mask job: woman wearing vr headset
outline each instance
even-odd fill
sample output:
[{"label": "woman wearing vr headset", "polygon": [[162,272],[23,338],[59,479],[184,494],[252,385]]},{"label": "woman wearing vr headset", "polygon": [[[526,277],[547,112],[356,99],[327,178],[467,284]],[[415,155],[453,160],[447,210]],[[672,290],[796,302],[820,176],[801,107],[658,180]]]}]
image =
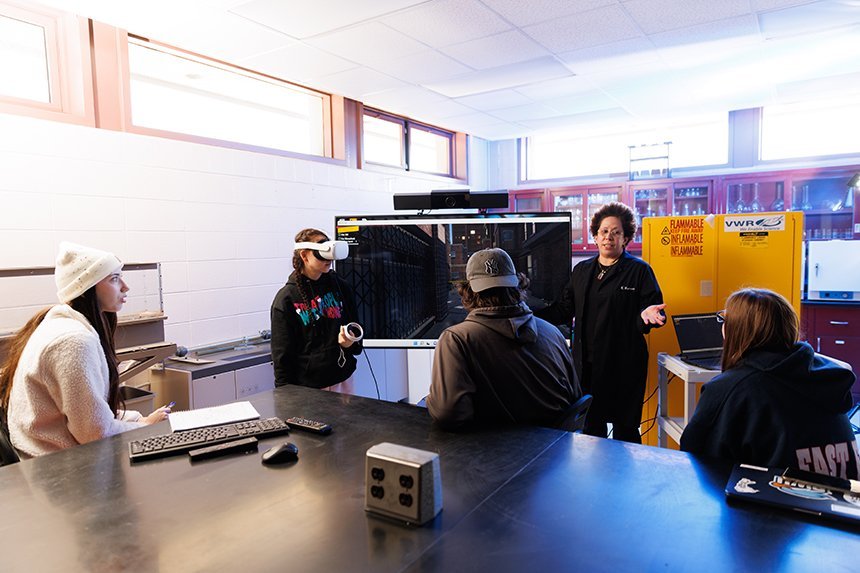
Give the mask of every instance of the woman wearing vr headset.
[{"label": "woman wearing vr headset", "polygon": [[331,241],[323,232],[316,229],[305,229],[296,234],[293,261],[294,270],[285,285],[276,295],[271,308],[271,343],[276,385],[293,384],[348,393],[353,391],[351,377],[356,367],[356,357],[361,351],[360,334],[354,327],[348,330],[345,326],[357,320],[356,306],[352,292],[346,282],[331,271],[332,261],[346,257],[349,248],[343,241]]}]

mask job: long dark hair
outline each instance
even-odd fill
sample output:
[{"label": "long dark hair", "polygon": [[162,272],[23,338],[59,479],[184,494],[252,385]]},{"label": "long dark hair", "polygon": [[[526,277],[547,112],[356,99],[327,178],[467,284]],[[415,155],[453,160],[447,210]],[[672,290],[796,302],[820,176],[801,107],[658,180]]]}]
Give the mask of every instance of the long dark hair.
[{"label": "long dark hair", "polygon": [[[108,404],[115,416],[123,405],[119,390],[119,375],[114,338],[117,322],[116,312],[105,312],[101,310],[94,286],[72,301],[68,303],[73,309],[82,314],[97,332],[107,362],[109,378]],[[0,375],[0,402],[5,410],[7,409],[14,376],[27,343],[35,330],[43,321],[51,307],[40,310],[14,336],[8,344],[8,353]]]},{"label": "long dark hair", "polygon": [[[309,249],[294,250],[292,262],[296,277],[296,282],[304,303],[309,305],[313,297],[312,287],[309,280],[303,272],[305,264],[301,254]],[[314,228],[307,228],[298,232],[295,237],[295,242],[310,242],[315,243],[329,240],[329,237],[323,232]]]},{"label": "long dark hair", "polygon": [[38,326],[41,324],[51,307],[48,307],[41,310],[35,315],[29,319],[27,323],[9,340],[6,346],[7,353],[6,359],[0,372],[0,403],[5,411],[8,406],[14,375],[17,368],[24,349],[29,339]]},{"label": "long dark hair", "polygon": [[102,311],[96,294],[96,287],[91,287],[80,296],[70,302],[69,305],[84,316],[97,332],[108,365],[109,381],[108,403],[115,416],[121,406],[122,401],[119,394],[119,383],[118,362],[116,356],[116,350],[114,338],[117,324],[117,316],[115,312]]}]

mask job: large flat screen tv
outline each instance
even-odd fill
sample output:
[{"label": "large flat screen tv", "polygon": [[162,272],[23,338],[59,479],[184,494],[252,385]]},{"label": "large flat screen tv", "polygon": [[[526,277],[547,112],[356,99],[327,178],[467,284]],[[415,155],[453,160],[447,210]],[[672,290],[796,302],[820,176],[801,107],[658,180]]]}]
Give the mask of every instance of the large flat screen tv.
[{"label": "large flat screen tv", "polygon": [[464,214],[347,216],[335,217],[336,238],[349,243],[349,257],[336,262],[336,272],[350,284],[355,294],[360,322],[365,332],[365,345],[369,347],[432,348],[444,329],[463,320],[466,315],[455,287],[456,283],[465,279],[465,267],[470,254],[485,248],[500,247],[510,254],[518,271],[525,273],[530,279],[527,303],[533,310],[546,306],[558,296],[569,277],[571,260],[571,213],[524,213],[520,214]]}]

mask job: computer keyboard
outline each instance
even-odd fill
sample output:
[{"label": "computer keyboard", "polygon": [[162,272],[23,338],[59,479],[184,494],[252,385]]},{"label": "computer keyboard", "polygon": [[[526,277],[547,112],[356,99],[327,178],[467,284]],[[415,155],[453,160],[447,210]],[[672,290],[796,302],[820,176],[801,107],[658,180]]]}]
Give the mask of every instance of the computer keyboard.
[{"label": "computer keyboard", "polygon": [[196,429],[153,436],[140,440],[136,440],[129,443],[129,455],[131,462],[135,462],[185,453],[190,450],[248,437],[264,438],[289,433],[289,427],[285,421],[276,417],[266,419],[248,421]]}]

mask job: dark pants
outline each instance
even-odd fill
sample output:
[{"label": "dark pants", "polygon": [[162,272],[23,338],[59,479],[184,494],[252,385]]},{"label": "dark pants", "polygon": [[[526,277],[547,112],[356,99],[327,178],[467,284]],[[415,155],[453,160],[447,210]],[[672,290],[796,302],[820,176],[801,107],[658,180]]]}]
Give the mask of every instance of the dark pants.
[{"label": "dark pants", "polygon": [[[610,421],[607,416],[603,414],[603,405],[598,402],[598,396],[594,395],[591,374],[591,364],[583,361],[583,377],[582,384],[584,392],[593,394],[594,399],[587,415],[583,430],[583,434],[605,438],[609,437],[607,425]],[[639,431],[639,416],[634,420],[621,422],[617,420],[613,421],[612,437],[616,440],[641,444],[641,437]]]}]

